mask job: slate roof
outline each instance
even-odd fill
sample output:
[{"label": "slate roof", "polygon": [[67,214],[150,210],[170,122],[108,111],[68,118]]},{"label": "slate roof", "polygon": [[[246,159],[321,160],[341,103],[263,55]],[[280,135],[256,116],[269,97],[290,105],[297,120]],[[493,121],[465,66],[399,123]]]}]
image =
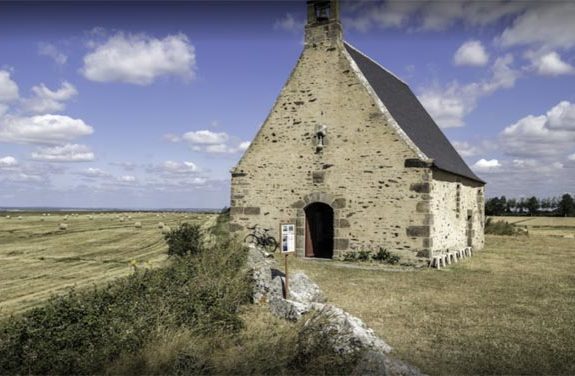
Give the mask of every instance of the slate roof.
[{"label": "slate roof", "polygon": [[429,157],[433,159],[434,166],[442,170],[466,177],[479,182],[486,183],[473,173],[410,89],[408,85],[365,55],[348,44],[344,43],[346,49],[382,102],[402,129],[418,148]]}]

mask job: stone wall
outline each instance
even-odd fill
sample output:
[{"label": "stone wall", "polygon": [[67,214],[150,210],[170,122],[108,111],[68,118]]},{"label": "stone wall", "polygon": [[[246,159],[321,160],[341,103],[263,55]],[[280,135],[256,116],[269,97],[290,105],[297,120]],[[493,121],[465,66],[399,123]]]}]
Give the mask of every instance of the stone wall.
[{"label": "stone wall", "polygon": [[[397,252],[403,257],[428,256],[426,250],[430,250],[431,200],[432,181],[431,170],[426,163],[418,163],[420,156],[397,131],[397,126],[389,114],[366,88],[355,70],[340,40],[315,38],[317,42],[307,44],[295,68],[260,131],[232,173],[231,212],[231,230],[246,233],[246,227],[256,224],[272,228],[272,234],[279,239],[279,223],[297,223],[296,247],[299,255],[303,255],[305,218],[303,207],[312,202],[325,202],[334,208],[335,254],[351,249],[384,247]],[[328,126],[324,149],[317,152],[315,134],[319,123]]]},{"label": "stone wall", "polygon": [[[432,248],[434,254],[450,250],[460,249],[469,245],[473,246],[474,250],[482,249],[484,245],[484,188],[480,183],[439,170],[434,170],[431,192],[431,210],[433,219],[431,228]],[[468,244],[468,237],[471,233],[471,244]]]}]

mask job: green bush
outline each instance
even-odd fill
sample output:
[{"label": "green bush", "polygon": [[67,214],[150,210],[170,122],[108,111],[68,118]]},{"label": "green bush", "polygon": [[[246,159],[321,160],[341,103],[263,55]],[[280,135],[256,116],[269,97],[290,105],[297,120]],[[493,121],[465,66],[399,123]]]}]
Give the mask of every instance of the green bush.
[{"label": "green bush", "polygon": [[0,322],[0,374],[95,374],[121,354],[137,351],[148,341],[158,327],[179,328],[192,328],[203,335],[210,336],[223,331],[232,333],[237,331],[243,326],[238,314],[240,305],[248,302],[250,291],[248,279],[243,266],[247,256],[246,248],[227,240],[216,244],[207,252],[198,247],[198,253],[185,254],[166,268],[141,271],[100,288],[81,292],[72,290],[65,296],[52,298],[43,306]]},{"label": "green bush", "polygon": [[485,234],[500,235],[512,236],[515,235],[528,235],[527,231],[518,228],[514,225],[504,221],[494,221],[490,218],[487,218],[484,230]]},{"label": "green bush", "polygon": [[353,251],[351,251],[343,254],[343,261],[348,262],[352,262],[357,260],[358,256],[357,252]]},{"label": "green bush", "polygon": [[197,254],[201,252],[203,247],[203,235],[200,226],[196,224],[183,223],[178,227],[166,233],[164,237],[168,245],[168,255],[173,256],[183,256],[189,254]]},{"label": "green bush", "polygon": [[371,252],[368,250],[359,250],[357,254],[357,260],[360,261],[369,261],[370,259]]},{"label": "green bush", "polygon": [[400,257],[397,255],[395,255],[390,252],[386,249],[379,247],[379,248],[378,252],[373,255],[372,254],[372,259],[376,261],[377,261],[390,264],[396,264],[400,261]]}]

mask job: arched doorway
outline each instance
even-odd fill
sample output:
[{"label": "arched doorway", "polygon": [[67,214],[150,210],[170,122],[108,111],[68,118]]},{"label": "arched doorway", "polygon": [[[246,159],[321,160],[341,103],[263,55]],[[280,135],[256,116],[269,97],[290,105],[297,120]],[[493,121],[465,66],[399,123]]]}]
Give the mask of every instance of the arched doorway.
[{"label": "arched doorway", "polygon": [[332,208],[326,204],[317,202],[309,205],[305,208],[306,225],[305,230],[305,257],[329,258],[333,258],[334,232],[334,213]]}]

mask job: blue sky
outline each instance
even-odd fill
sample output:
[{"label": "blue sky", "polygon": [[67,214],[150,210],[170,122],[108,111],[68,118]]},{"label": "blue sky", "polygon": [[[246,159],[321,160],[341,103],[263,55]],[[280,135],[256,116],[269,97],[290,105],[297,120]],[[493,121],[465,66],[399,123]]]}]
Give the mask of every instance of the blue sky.
[{"label": "blue sky", "polygon": [[[0,2],[0,206],[52,206],[141,208],[178,207],[218,208],[229,204],[229,170],[236,163],[266,117],[303,48],[304,2],[130,2]],[[345,39],[407,82],[474,171],[488,182],[487,195],[528,196],[551,196],[574,191],[575,177],[575,3],[432,1],[343,2],[342,17]]]}]

